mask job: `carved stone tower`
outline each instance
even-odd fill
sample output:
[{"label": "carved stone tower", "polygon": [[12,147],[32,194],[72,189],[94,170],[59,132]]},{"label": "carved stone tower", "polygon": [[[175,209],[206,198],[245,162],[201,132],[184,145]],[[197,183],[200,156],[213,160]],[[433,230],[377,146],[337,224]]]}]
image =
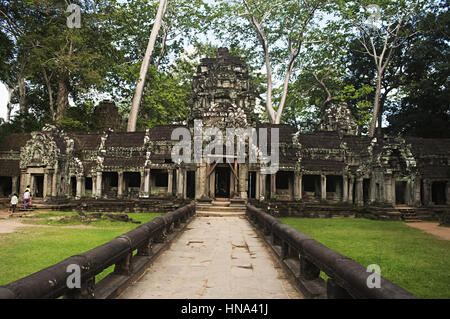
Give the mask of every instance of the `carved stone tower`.
[{"label": "carved stone tower", "polygon": [[218,58],[208,58],[202,59],[195,76],[193,80],[193,88],[194,94],[193,107],[189,119],[189,123],[191,126],[194,120],[202,120],[204,126],[214,126],[221,129],[228,127],[247,127],[255,124],[255,117],[254,113],[255,101],[252,82],[249,76],[247,64],[239,57],[231,56],[227,48],[218,48]]},{"label": "carved stone tower", "polygon": [[121,117],[118,111],[117,107],[113,101],[105,100],[101,102],[97,106],[94,111],[94,123],[96,131],[103,131],[109,129],[116,131],[121,131]]},{"label": "carved stone tower", "polygon": [[354,118],[351,112],[346,103],[340,102],[342,103],[338,103],[330,105],[325,111],[320,124],[320,129],[324,131],[336,131],[342,135],[357,135],[357,126]]}]

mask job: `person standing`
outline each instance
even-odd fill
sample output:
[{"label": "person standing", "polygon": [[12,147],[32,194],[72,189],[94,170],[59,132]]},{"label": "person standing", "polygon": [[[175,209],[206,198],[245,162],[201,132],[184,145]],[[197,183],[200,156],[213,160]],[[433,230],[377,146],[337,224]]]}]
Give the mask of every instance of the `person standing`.
[{"label": "person standing", "polygon": [[27,209],[29,207],[31,198],[31,193],[29,188],[30,186],[28,185],[24,193],[24,209]]},{"label": "person standing", "polygon": [[12,213],[15,213],[15,209],[16,209],[18,203],[18,199],[17,194],[13,194],[13,196],[11,198],[11,209]]}]

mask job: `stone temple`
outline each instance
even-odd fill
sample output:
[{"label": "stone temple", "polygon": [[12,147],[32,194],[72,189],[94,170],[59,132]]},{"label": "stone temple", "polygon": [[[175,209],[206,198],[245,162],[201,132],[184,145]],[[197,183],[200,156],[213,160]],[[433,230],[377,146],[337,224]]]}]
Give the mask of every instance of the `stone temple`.
[{"label": "stone temple", "polygon": [[[331,105],[323,116],[319,132],[303,133],[288,125],[260,124],[254,112],[255,98],[246,63],[239,57],[231,56],[226,48],[220,48],[217,57],[202,59],[193,80],[194,99],[191,113],[183,125],[162,125],[140,132],[121,132],[121,120],[114,102],[104,100],[96,109],[98,132],[86,133],[70,133],[51,125],[45,126],[43,130],[29,134],[11,134],[2,140],[0,146],[0,196],[6,204],[11,193],[23,194],[25,187],[31,185],[33,204],[52,207],[72,207],[82,205],[94,209],[96,204],[129,207],[133,203],[135,211],[144,206],[160,210],[162,205],[191,200],[206,201],[219,197],[247,200],[269,207],[282,207],[290,212],[323,209],[337,211],[340,206],[349,211],[367,206],[377,207],[388,212],[397,206],[430,208],[449,207],[450,189],[450,139],[430,139],[407,137],[379,136],[375,138],[357,135],[355,122],[349,109],[342,103]],[[223,129],[237,127],[279,129],[279,171],[275,174],[261,174],[262,162],[250,163],[248,159],[248,144],[245,163],[238,163],[236,157],[227,156],[225,162],[211,164],[203,158],[201,163],[176,163],[172,162],[171,149],[179,140],[171,140],[173,129],[185,126],[194,137],[194,123],[197,119],[202,121],[204,130],[211,126]]]}]

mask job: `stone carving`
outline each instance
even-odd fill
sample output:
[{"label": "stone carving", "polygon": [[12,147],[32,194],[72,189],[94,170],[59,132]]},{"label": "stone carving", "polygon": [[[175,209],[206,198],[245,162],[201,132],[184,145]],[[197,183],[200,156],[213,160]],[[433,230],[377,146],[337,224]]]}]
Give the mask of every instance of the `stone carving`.
[{"label": "stone carving", "polygon": [[53,167],[57,162],[60,155],[60,151],[56,144],[56,143],[48,131],[44,131],[40,132],[33,132],[32,137],[21,150],[20,165],[21,168],[25,168],[29,166],[42,166]]},{"label": "stone carving", "polygon": [[78,157],[74,157],[69,160],[69,175],[72,176],[83,176],[84,174],[84,170],[82,162]]},{"label": "stone carving", "polygon": [[[266,165],[261,158],[255,163],[250,163],[249,155],[257,153],[262,156],[262,146],[250,149],[246,138],[245,163],[239,163],[238,187],[230,191],[230,197],[236,192],[245,197],[251,175],[252,187],[258,199],[263,200],[269,195],[276,200],[279,194],[284,200],[325,201],[331,198],[358,205],[373,202],[396,204],[396,187],[405,192],[401,202],[412,204],[420,203],[422,196],[425,204],[431,201],[434,181],[439,181],[440,196],[444,198],[450,194],[447,184],[450,180],[450,143],[444,139],[403,138],[384,136],[371,139],[366,136],[357,135],[357,127],[346,103],[338,103],[331,106],[325,111],[319,132],[303,133],[288,125],[277,125],[280,134],[279,147],[281,177],[288,181],[277,194],[276,184],[265,175],[257,172]],[[0,151],[0,176],[18,176],[25,174],[50,174],[52,199],[73,196],[70,184],[72,176],[81,177],[81,193],[77,197],[92,196],[99,199],[108,194],[101,194],[117,173],[117,185],[122,184],[124,194],[130,182],[141,191],[137,195],[148,196],[147,190],[159,191],[163,187],[153,187],[159,169],[168,172],[167,176],[176,176],[167,187],[176,179],[177,196],[187,196],[188,190],[195,189],[195,194],[189,195],[198,199],[206,196],[206,164],[171,163],[171,151],[175,142],[170,139],[174,125],[164,125],[134,133],[115,132],[110,129],[95,133],[66,133],[56,125],[46,125],[42,131],[23,136],[28,139],[20,150],[13,148],[16,136],[12,136],[6,145],[12,145],[10,150]],[[193,106],[186,126],[195,140],[203,138],[194,134],[194,120],[202,120],[204,130],[212,126],[220,128],[225,138],[226,128],[270,128],[275,126],[255,123],[255,100],[253,88],[246,64],[242,59],[230,55],[226,49],[220,49],[217,58],[202,60],[193,82]],[[161,194],[173,195],[174,189],[162,190]],[[328,197],[327,184],[335,194]],[[136,171],[141,173],[140,179],[135,175]],[[234,179],[231,169],[229,179]],[[91,192],[83,193],[90,186]],[[150,169],[145,176],[144,169]],[[201,141],[205,147],[206,141]]]},{"label": "stone carving", "polygon": [[341,102],[336,104],[333,104],[325,110],[320,126],[320,129],[326,131],[336,131],[344,135],[357,135],[357,126],[355,122],[354,118],[346,103]]}]

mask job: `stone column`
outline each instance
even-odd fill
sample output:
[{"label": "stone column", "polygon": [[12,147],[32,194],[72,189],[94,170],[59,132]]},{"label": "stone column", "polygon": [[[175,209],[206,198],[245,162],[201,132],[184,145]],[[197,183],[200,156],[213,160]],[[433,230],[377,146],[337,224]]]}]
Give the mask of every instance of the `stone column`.
[{"label": "stone column", "polygon": [[57,181],[58,177],[57,170],[54,170],[52,178],[52,189],[51,191],[52,197],[56,197],[58,196],[57,185]]},{"label": "stone column", "polygon": [[91,197],[94,198],[96,197],[96,175],[92,175],[92,192]]},{"label": "stone column", "polygon": [[184,169],[183,172],[183,199],[186,199],[187,197],[187,170]]},{"label": "stone column", "polygon": [[414,205],[417,206],[421,206],[421,180],[419,176],[416,176],[414,180],[413,189],[414,187]]},{"label": "stone column", "polygon": [[350,179],[348,191],[348,202],[351,204],[353,204],[353,197],[354,181],[354,177],[352,177],[354,176],[350,177]]},{"label": "stone column", "polygon": [[369,203],[374,203],[376,200],[376,182],[374,174],[372,174],[370,179],[369,192]]},{"label": "stone column", "polygon": [[413,182],[409,177],[406,183],[405,198],[405,203],[408,205],[414,205],[414,199],[415,201],[414,192],[414,186]]},{"label": "stone column", "polygon": [[18,196],[20,197],[24,192],[27,184],[26,184],[27,182],[26,177],[27,179],[26,169],[21,169],[20,180],[20,188],[18,192]]},{"label": "stone column", "polygon": [[356,181],[356,185],[355,202],[358,206],[362,206],[364,204],[363,199],[363,178],[361,177],[357,177]]},{"label": "stone column", "polygon": [[97,172],[96,187],[96,198],[101,198],[102,196],[102,172],[100,171]]},{"label": "stone column", "polygon": [[13,176],[12,179],[12,194],[17,193],[15,194],[19,195],[19,176]]},{"label": "stone column", "polygon": [[44,181],[44,200],[46,200],[52,197],[52,191],[53,179],[54,171],[51,169],[47,169],[45,170]]},{"label": "stone column", "polygon": [[275,200],[276,198],[276,189],[277,191],[276,184],[276,173],[269,175],[271,180],[270,181],[270,196],[272,200]]},{"label": "stone column", "polygon": [[326,186],[327,180],[326,175],[321,175],[320,181],[321,185],[321,200],[326,200],[326,195],[327,197],[326,190]]},{"label": "stone column", "polygon": [[255,191],[255,198],[259,200],[260,198],[260,181],[261,175],[259,170],[257,170],[255,175],[256,177],[256,179],[254,183]]},{"label": "stone column", "polygon": [[32,182],[34,182],[34,178],[32,177],[31,173],[27,173],[26,181],[25,186],[30,185],[30,189],[32,194],[33,194],[34,183]]},{"label": "stone column", "polygon": [[119,171],[118,174],[118,184],[117,197],[119,198],[123,198],[124,182],[124,175],[123,171]]},{"label": "stone column", "polygon": [[[385,175],[385,199],[387,203],[392,203],[390,204],[396,203],[393,201],[392,192],[392,176],[390,175]],[[394,186],[394,190],[395,192],[395,188]]]},{"label": "stone column", "polygon": [[85,176],[81,176],[81,197],[85,197],[86,195],[86,178]]},{"label": "stone column", "polygon": [[247,189],[248,189],[247,185],[248,169],[247,165],[243,164],[239,164],[239,188],[240,196],[242,199],[246,199],[247,197]]},{"label": "stone column", "polygon": [[184,190],[183,192],[184,186],[184,170],[180,167],[178,167],[176,172],[177,176],[176,181],[176,194],[177,198],[184,198],[183,193],[184,195]]},{"label": "stone column", "polygon": [[173,169],[168,169],[168,184],[167,191],[168,195],[172,196],[173,194]]},{"label": "stone column", "polygon": [[42,196],[43,200],[45,200],[47,196],[47,185],[50,183],[49,178],[48,171],[46,170],[44,170],[43,187],[43,191]]},{"label": "stone column", "polygon": [[77,200],[81,199],[82,187],[82,176],[78,175],[76,177],[76,198]]},{"label": "stone column", "polygon": [[294,200],[298,200],[297,201],[302,199],[302,173],[296,171],[294,174]]},{"label": "stone column", "polygon": [[145,170],[142,170],[138,173],[140,173],[140,184],[139,197],[145,197]]},{"label": "stone column", "polygon": [[196,165],[195,180],[195,199],[200,199],[204,194],[205,185],[203,175],[203,168],[204,164],[202,163],[200,163]]},{"label": "stone column", "polygon": [[348,192],[348,177],[344,175],[342,177],[343,182],[342,185],[343,192],[342,199],[343,202],[348,202],[349,195]]},{"label": "stone column", "polygon": [[266,191],[266,179],[268,175],[264,174],[259,174],[260,178],[259,177],[260,187],[260,201],[264,201],[266,198],[265,199]]},{"label": "stone column", "polygon": [[394,177],[391,180],[391,194],[392,202],[395,206],[396,202],[396,181]]},{"label": "stone column", "polygon": [[424,179],[423,182],[423,195],[424,205],[429,205],[431,201],[431,183],[428,179]]},{"label": "stone column", "polygon": [[146,198],[148,198],[150,195],[150,184],[151,170],[148,168],[147,167],[144,171],[144,192],[143,196]]}]

